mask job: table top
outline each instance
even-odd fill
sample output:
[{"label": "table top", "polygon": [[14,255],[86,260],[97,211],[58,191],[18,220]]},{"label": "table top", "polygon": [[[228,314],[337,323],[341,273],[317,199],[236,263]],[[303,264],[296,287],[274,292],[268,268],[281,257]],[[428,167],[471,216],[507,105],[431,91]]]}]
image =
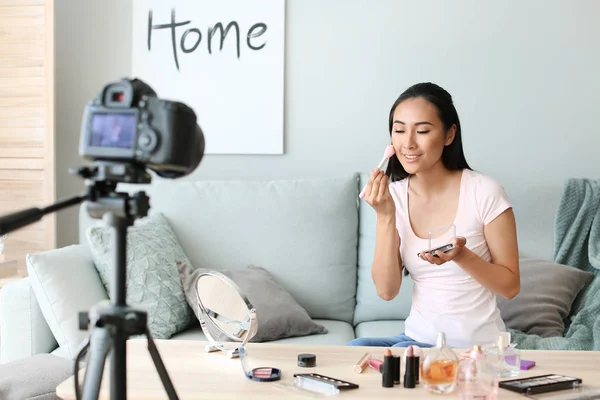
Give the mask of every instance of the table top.
[{"label": "table top", "polygon": [[[246,346],[247,357],[251,367],[274,367],[282,369],[282,379],[276,383],[283,385],[292,385],[294,373],[314,372],[358,384],[360,388],[341,392],[337,397],[364,399],[408,398],[412,399],[440,397],[426,392],[422,382],[414,389],[405,389],[402,384],[389,388],[382,388],[382,375],[370,367],[360,374],[353,372],[353,366],[366,352],[370,352],[374,358],[383,359],[385,348],[377,347],[330,346],[314,345],[295,345],[264,343],[251,343]],[[237,398],[252,399],[306,399],[308,395],[283,389],[269,382],[254,382],[244,376],[239,359],[231,359],[221,352],[205,353],[206,342],[182,340],[155,340],[157,347],[180,399],[233,399]],[[528,371],[521,371],[519,378],[545,374],[562,374],[583,379],[584,384],[600,388],[600,380],[597,365],[600,360],[600,351],[545,351],[521,350],[521,358],[536,361],[536,366]],[[128,400],[141,400],[168,399],[150,356],[145,339],[133,339],[128,341]],[[72,376],[57,387],[57,395],[64,400],[74,400],[74,381]],[[311,353],[317,356],[317,367],[305,368],[297,367],[297,356],[301,353]],[[107,362],[99,399],[109,399],[109,362]],[[500,399],[525,399],[521,395],[500,388]],[[393,354],[402,355],[405,349],[393,348]],[[443,397],[458,398],[457,392]]]}]

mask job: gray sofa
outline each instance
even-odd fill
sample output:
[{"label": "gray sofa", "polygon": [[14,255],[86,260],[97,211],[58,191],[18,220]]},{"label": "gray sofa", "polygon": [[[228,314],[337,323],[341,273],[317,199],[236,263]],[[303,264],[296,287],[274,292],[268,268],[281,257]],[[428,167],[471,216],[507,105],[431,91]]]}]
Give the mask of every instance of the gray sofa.
[{"label": "gray sofa", "polygon": [[[146,190],[151,199],[151,213],[159,212],[166,216],[182,247],[194,266],[213,269],[240,268],[253,264],[267,269],[315,321],[327,327],[328,333],[282,339],[277,343],[307,343],[327,345],[344,345],[355,337],[391,335],[401,333],[410,309],[412,281],[405,278],[399,295],[391,301],[384,301],[377,296],[370,273],[375,237],[375,213],[367,203],[358,200],[358,194],[365,182],[366,174],[350,174],[328,178],[267,181],[210,181],[156,180],[152,185],[125,187],[128,191]],[[77,312],[87,310],[106,296],[95,269],[85,238],[86,227],[103,221],[89,219],[83,205],[80,209],[80,244],[45,252],[43,258],[32,254],[28,258],[28,277],[7,285],[0,293],[0,362],[4,363],[40,353],[51,353],[73,359],[75,345],[88,334],[77,330]],[[560,186],[539,205],[535,189],[519,188],[507,191],[516,211],[521,254],[549,259],[552,249],[552,225],[560,195]],[[173,339],[197,340],[205,339],[197,323],[173,336]],[[45,292],[47,285],[53,285],[55,295]]]}]

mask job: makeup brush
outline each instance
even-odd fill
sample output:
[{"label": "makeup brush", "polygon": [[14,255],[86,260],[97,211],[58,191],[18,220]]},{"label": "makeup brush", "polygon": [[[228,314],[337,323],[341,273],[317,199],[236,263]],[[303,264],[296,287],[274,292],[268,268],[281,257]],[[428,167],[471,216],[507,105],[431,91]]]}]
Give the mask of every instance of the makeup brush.
[{"label": "makeup brush", "polygon": [[[385,149],[383,158],[377,167],[378,169],[382,169],[386,161],[395,153],[395,149],[392,145],[388,145]],[[365,186],[362,190],[359,195],[359,198],[363,198],[365,196],[366,184]]]}]

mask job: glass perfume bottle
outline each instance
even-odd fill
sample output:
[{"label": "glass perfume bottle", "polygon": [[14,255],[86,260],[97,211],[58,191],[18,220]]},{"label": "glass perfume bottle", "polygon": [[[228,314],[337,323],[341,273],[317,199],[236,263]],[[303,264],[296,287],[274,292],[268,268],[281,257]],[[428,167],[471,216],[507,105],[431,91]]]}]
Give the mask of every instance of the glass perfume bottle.
[{"label": "glass perfume bottle", "polygon": [[459,364],[459,370],[457,388],[458,395],[463,400],[494,400],[498,397],[499,381],[496,372],[492,364],[486,360],[486,356],[481,346],[475,345],[469,353],[469,357],[463,360]]},{"label": "glass perfume bottle", "polygon": [[494,367],[499,378],[504,378],[517,377],[520,373],[520,353],[516,348],[509,346],[510,342],[510,332],[501,332],[498,338],[498,341],[496,346],[486,349],[485,354],[486,354],[486,358]]},{"label": "glass perfume bottle", "polygon": [[458,369],[458,358],[453,350],[446,347],[446,340],[444,332],[438,332],[436,347],[430,349],[421,366],[421,381],[424,383],[427,390],[433,393],[440,394],[448,394],[454,391],[457,383]]}]

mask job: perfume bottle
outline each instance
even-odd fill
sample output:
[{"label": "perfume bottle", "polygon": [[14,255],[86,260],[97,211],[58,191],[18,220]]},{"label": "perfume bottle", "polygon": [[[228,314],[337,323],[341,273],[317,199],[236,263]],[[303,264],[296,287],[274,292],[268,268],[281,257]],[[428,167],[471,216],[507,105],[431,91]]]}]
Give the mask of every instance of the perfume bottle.
[{"label": "perfume bottle", "polygon": [[457,391],[461,400],[494,400],[498,397],[499,384],[499,380],[493,365],[487,361],[486,356],[481,346],[475,345],[469,353],[469,357],[463,360],[459,364],[459,370],[457,387]]},{"label": "perfume bottle", "polygon": [[454,391],[457,383],[458,369],[458,358],[454,351],[446,347],[446,340],[444,332],[438,332],[436,347],[430,349],[421,366],[421,381],[424,383],[427,390],[433,393],[440,394],[448,394]]},{"label": "perfume bottle", "polygon": [[510,332],[501,332],[498,338],[498,341],[496,346],[486,349],[485,354],[486,354],[486,358],[494,367],[499,378],[504,378],[517,377],[520,373],[520,353],[516,348],[509,346],[510,342]]}]

